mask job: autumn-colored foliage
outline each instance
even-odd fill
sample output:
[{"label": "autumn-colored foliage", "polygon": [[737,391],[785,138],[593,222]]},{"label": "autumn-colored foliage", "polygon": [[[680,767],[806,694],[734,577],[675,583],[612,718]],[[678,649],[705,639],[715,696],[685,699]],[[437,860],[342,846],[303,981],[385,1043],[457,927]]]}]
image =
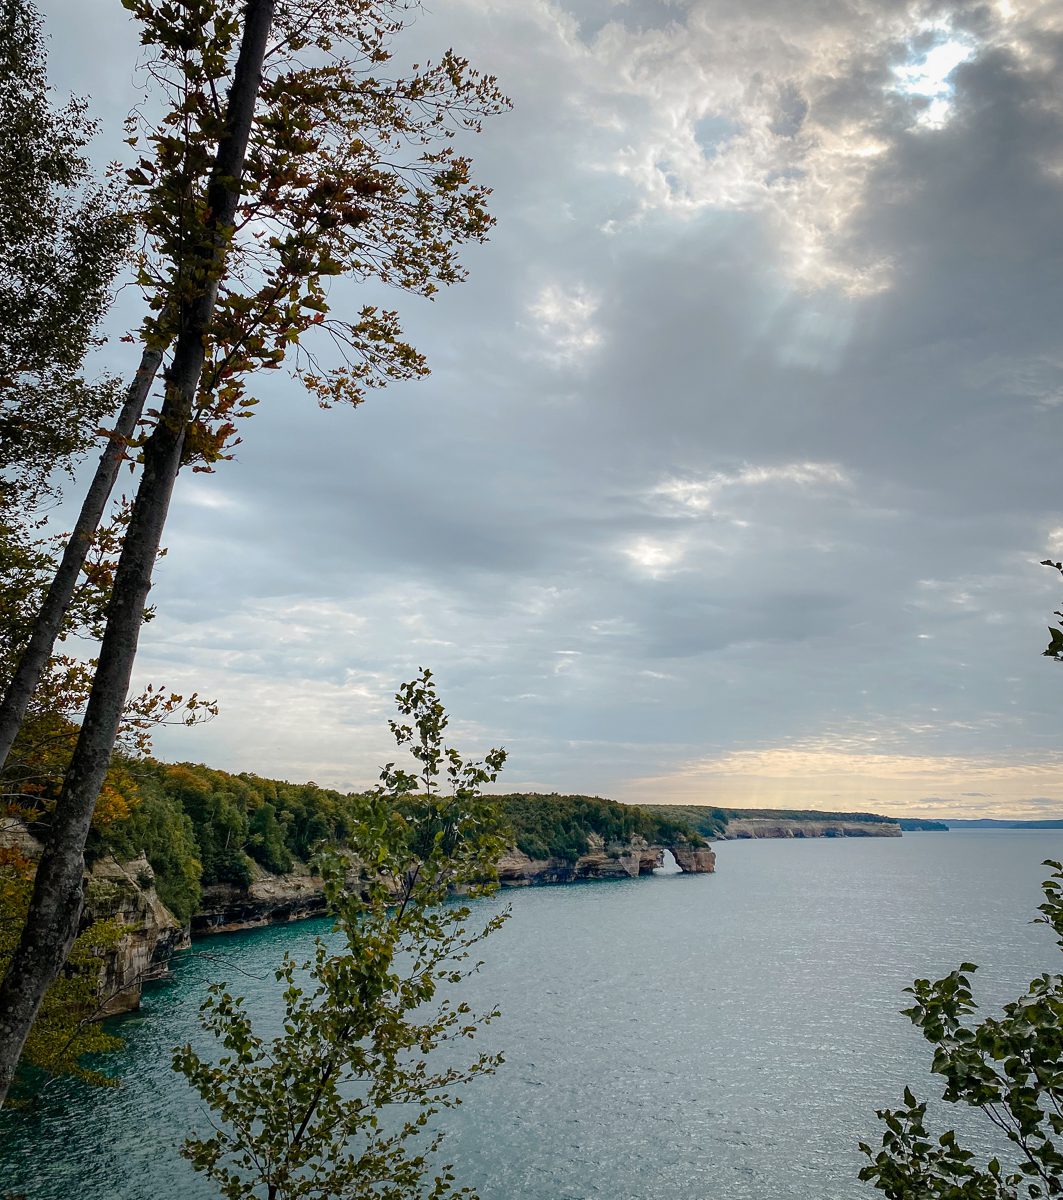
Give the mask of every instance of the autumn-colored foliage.
[{"label": "autumn-colored foliage", "polygon": [[[98,994],[101,954],[121,937],[121,929],[113,922],[95,922],[82,932],[76,940],[65,969],[49,988],[23,1051],[22,1064],[32,1070],[24,1076],[18,1099],[24,1099],[32,1092],[38,1076],[72,1074],[99,1085],[111,1082],[101,1073],[84,1066],[83,1057],[117,1048],[122,1043],[99,1024],[100,998]],[[32,890],[32,863],[18,849],[0,845],[0,973],[4,970],[17,941]]]},{"label": "autumn-colored foliage", "polygon": [[[392,73],[393,40],[410,18],[407,6],[383,0],[347,0],[329,5],[295,1],[278,5],[241,182],[241,194],[208,338],[207,356],[184,446],[184,461],[207,471],[238,442],[236,421],[257,405],[256,373],[285,367],[321,406],[362,403],[367,390],[428,373],[426,359],[404,339],[397,312],[363,304],[353,314],[338,311],[331,284],[337,278],[380,283],[426,297],[466,276],[457,252],[464,242],[483,240],[493,223],[485,205],[490,189],[472,180],[470,159],[456,150],[452,139],[509,106],[494,77],[477,72],[452,49],[405,72]],[[126,173],[145,233],[137,274],[153,312],[143,332],[168,345],[180,300],[200,285],[191,264],[210,235],[203,186],[225,119],[224,96],[241,19],[238,0],[199,0],[179,6],[154,0],[122,0],[141,22],[153,80],[170,104],[160,122],[136,113],[129,122],[126,139],[138,158]]]},{"label": "autumn-colored foliage", "polygon": [[[61,787],[21,942],[0,985],[0,1093],[5,1089],[40,997],[71,944],[78,920],[77,882],[94,808],[108,785],[108,762],[124,728],[135,738],[172,710],[166,692],[146,695],[141,712],[123,708],[175,477],[183,466],[209,471],[236,443],[236,421],[258,402],[253,376],[285,365],[319,404],[360,403],[368,389],[426,373],[424,358],[404,339],[396,312],[363,303],[354,313],[337,313],[330,284],[338,276],[378,282],[426,297],[463,277],[457,248],[484,237],[491,223],[485,207],[487,189],[472,181],[469,162],[451,140],[508,104],[492,77],[480,74],[452,50],[396,76],[388,72],[393,40],[411,17],[407,5],[381,0],[121,0],[141,25],[145,67],[161,103],[142,106],[128,124],[127,142],[138,158],[127,170],[128,212],[140,232],[136,274],[149,311],[132,341],[141,341],[141,364],[167,355],[161,406],[149,410],[142,438],[122,436],[121,445],[138,453],[143,467],[114,571],[83,572],[109,592],[93,681],[85,700],[81,729]],[[263,809],[253,833],[264,855],[280,845],[276,814]],[[31,646],[39,664],[61,630],[42,611]],[[21,723],[40,667],[33,665],[31,684],[8,688]],[[42,776],[48,764],[40,750],[22,756]],[[205,708],[194,697],[184,708],[194,721]],[[108,802],[119,811],[127,794],[119,787]],[[15,721],[7,721],[4,749],[13,742]]]}]

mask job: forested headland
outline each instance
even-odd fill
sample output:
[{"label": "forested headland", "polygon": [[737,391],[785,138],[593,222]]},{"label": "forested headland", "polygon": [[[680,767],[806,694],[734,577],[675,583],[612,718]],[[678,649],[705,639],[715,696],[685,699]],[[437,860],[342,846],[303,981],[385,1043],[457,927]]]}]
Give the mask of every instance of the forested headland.
[{"label": "forested headland", "polygon": [[[90,861],[107,854],[129,861],[143,852],[155,873],[158,896],[181,922],[187,922],[198,906],[203,887],[221,882],[247,888],[257,867],[279,875],[300,864],[309,864],[319,849],[344,845],[367,800],[363,793],[344,793],[312,783],[291,783],[247,773],[236,774],[196,764],[170,764],[147,758],[134,766],[137,798],[128,816],[95,828],[87,851]],[[515,793],[496,797],[505,834],[512,845],[531,858],[574,861],[587,851],[595,835],[607,843],[625,843],[638,836],[650,843],[670,844],[685,841],[699,846],[714,829],[711,819],[698,824],[687,818],[593,796]]]},{"label": "forested headland", "polygon": [[752,836],[893,836],[902,831],[947,831],[948,827],[944,822],[921,818],[895,817],[860,811],[847,812],[782,808],[743,809],[693,805],[645,804],[643,808],[663,819],[687,822],[702,836],[708,838],[728,838]]}]

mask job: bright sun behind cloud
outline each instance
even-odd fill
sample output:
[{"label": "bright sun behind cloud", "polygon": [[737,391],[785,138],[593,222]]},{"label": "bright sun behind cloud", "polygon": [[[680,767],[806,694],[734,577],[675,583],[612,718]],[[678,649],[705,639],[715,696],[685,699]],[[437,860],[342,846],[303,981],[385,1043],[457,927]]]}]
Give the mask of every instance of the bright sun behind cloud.
[{"label": "bright sun behind cloud", "polygon": [[927,129],[939,129],[946,125],[953,112],[954,84],[949,80],[955,68],[973,58],[976,47],[969,40],[955,36],[943,29],[940,34],[944,39],[920,56],[916,56],[903,66],[894,68],[898,91],[903,95],[925,98],[928,103],[917,118],[917,124]]}]

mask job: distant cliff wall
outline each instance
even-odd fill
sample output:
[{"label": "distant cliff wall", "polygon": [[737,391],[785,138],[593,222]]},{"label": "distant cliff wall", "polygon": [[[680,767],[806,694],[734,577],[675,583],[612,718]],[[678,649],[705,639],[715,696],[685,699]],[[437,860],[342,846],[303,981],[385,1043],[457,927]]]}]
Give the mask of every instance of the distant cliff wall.
[{"label": "distant cliff wall", "polygon": [[755,838],[826,838],[849,837],[901,837],[902,833],[899,823],[889,821],[866,822],[850,820],[819,820],[772,818],[729,818],[723,834],[724,838],[729,840]]},{"label": "distant cliff wall", "polygon": [[204,887],[199,909],[192,917],[191,932],[196,935],[227,932],[323,915],[327,912],[322,880],[299,863],[292,872],[281,875],[270,874],[256,865],[253,869],[252,883],[245,889],[233,884],[215,884]]},{"label": "distant cliff wall", "polygon": [[625,843],[607,843],[597,834],[588,835],[588,850],[573,861],[557,858],[533,859],[516,848],[512,849],[499,862],[499,878],[502,886],[521,886],[564,883],[595,879],[632,878],[649,874],[662,864],[665,850],[670,850],[683,873],[709,873],[715,870],[715,854],[709,847],[693,847],[685,843],[670,846],[654,845],[637,836]]}]

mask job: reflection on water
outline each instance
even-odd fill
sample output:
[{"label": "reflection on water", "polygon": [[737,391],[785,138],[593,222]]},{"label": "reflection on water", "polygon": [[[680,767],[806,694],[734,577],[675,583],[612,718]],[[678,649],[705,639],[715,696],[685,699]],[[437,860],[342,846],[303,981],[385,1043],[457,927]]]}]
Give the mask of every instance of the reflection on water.
[{"label": "reflection on water", "polygon": [[[507,1061],[497,1076],[475,1083],[461,1109],[447,1115],[449,1156],[485,1200],[850,1200],[876,1194],[856,1183],[859,1138],[879,1140],[873,1109],[896,1102],[906,1081],[933,1096],[922,1042],[898,1010],[912,978],[944,973],[966,958],[979,963],[978,993],[995,1005],[1011,997],[1035,973],[1059,968],[1059,954],[1044,927],[1032,925],[1044,857],[1063,858],[1063,831],[909,834],[902,839],[738,842],[719,845],[716,876],[658,874],[638,880],[508,892],[484,905],[512,904],[513,919],[485,945],[486,968],[466,988],[475,1004],[501,1006],[504,1016],[479,1040],[483,1049],[503,1048]],[[267,1025],[276,1017],[274,964],[329,924],[315,921],[202,941],[177,961],[173,982],[150,991],[140,1012],[117,1023],[127,1048],[116,1060],[122,1087],[98,1092],[64,1082],[35,1113],[1,1118],[2,1190],[44,1200],[136,1200],[152,1195],[191,1200],[214,1194],[176,1153],[184,1131],[204,1121],[192,1093],[168,1068],[173,1045],[200,1040],[195,1013],[209,981],[226,978]]]}]

